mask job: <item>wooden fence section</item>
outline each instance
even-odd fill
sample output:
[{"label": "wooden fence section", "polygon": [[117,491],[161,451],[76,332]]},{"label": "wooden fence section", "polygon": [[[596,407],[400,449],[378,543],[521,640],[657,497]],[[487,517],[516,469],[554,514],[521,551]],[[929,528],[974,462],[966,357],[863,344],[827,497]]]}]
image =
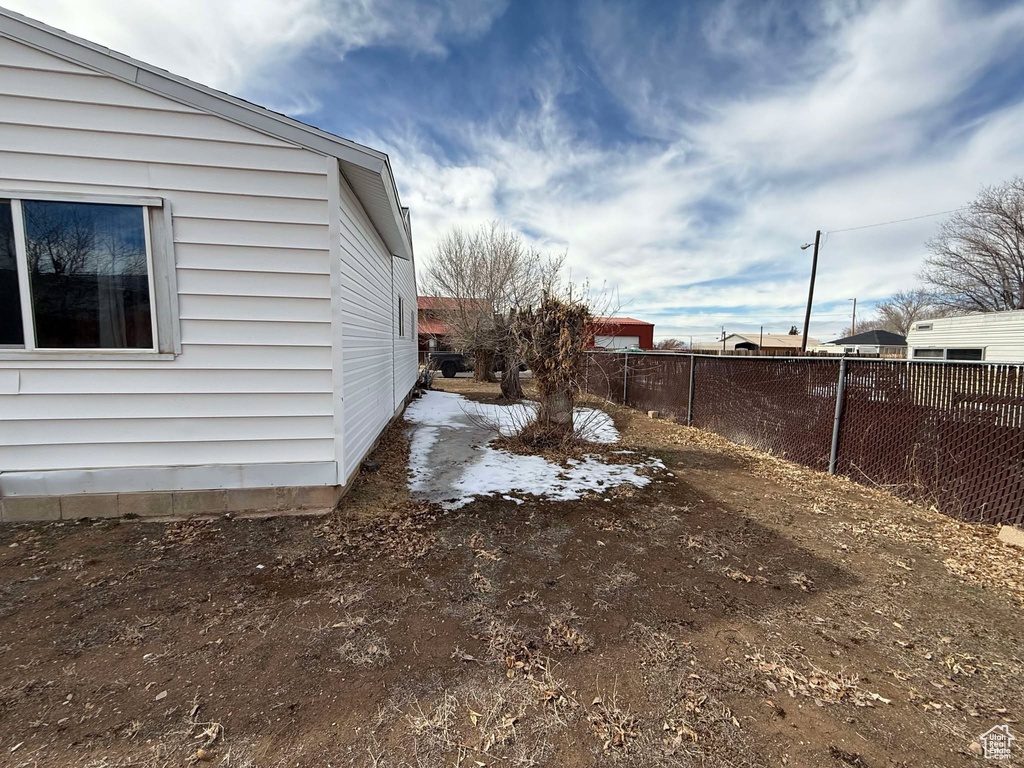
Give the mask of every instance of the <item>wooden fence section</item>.
[{"label": "wooden fence section", "polygon": [[596,396],[644,410],[659,410],[664,417],[713,431],[735,441],[821,470],[829,469],[865,484],[884,487],[905,498],[933,501],[949,515],[976,522],[1024,524],[1024,368],[1018,365],[903,361],[882,359],[712,356],[679,354],[594,352],[588,355],[586,389]]}]

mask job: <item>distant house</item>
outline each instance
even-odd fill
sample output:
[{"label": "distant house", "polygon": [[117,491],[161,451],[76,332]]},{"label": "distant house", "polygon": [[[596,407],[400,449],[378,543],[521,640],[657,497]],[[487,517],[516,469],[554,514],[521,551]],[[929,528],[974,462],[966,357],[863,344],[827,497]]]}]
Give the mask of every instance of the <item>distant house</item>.
[{"label": "distant house", "polygon": [[869,354],[893,357],[898,356],[904,356],[907,346],[907,338],[899,334],[884,330],[873,330],[818,345],[810,349],[815,352],[838,355]]},{"label": "distant house", "polygon": [[637,348],[643,350],[654,350],[654,324],[628,317],[595,317],[590,332],[594,334],[592,345],[597,348],[616,349]]},{"label": "distant house", "polygon": [[468,303],[475,303],[482,310],[488,306],[486,300],[458,299],[450,297],[419,296],[417,300],[418,328],[418,349],[420,364],[425,363],[430,352],[435,351],[444,351],[452,349],[451,331],[445,319],[445,315]]},{"label": "distant house", "polygon": [[908,357],[918,360],[944,360],[1010,362],[1024,362],[1024,309],[1000,312],[984,313],[914,322],[907,339]]},{"label": "distant house", "polygon": [[[694,351],[759,351],[779,353],[788,352],[799,352],[802,345],[802,335],[783,334],[735,333],[726,336],[724,340],[709,342],[698,342],[693,345]],[[807,347],[821,346],[819,341],[809,337]]]},{"label": "distant house", "polygon": [[124,515],[160,516],[308,508],[331,509],[416,382],[415,268],[408,211],[400,204],[388,156],[0,8],[0,149],[0,507],[4,521]]}]

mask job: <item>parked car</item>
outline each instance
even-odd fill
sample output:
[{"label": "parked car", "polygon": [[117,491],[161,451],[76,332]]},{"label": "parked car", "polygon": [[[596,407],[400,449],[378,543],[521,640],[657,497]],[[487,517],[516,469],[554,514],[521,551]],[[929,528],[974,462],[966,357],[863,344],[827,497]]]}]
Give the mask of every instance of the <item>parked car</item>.
[{"label": "parked car", "polygon": [[458,352],[453,352],[445,351],[443,352],[430,352],[428,358],[428,368],[435,370],[439,370],[445,378],[453,378],[457,373],[462,372],[472,371],[474,367],[472,358]]},{"label": "parked car", "polygon": [[[427,365],[428,369],[440,371],[445,378],[453,378],[458,372],[472,372],[474,368],[474,359],[472,355],[467,355],[457,352],[444,351],[429,353]],[[496,372],[503,370],[503,361],[499,356],[495,356],[492,370]],[[526,366],[521,364],[518,369],[522,372],[527,370]]]}]

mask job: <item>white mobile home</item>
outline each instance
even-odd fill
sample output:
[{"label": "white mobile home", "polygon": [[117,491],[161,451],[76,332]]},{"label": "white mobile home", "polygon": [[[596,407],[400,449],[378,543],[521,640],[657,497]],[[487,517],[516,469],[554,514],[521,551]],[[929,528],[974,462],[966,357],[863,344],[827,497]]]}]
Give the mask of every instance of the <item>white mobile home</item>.
[{"label": "white mobile home", "polygon": [[1024,362],[1024,310],[974,314],[915,322],[907,337],[909,359],[924,360],[973,360],[995,362]]},{"label": "white mobile home", "polygon": [[402,408],[417,376],[416,286],[408,211],[401,206],[386,155],[0,9],[0,506],[4,520],[331,507],[385,427]]}]

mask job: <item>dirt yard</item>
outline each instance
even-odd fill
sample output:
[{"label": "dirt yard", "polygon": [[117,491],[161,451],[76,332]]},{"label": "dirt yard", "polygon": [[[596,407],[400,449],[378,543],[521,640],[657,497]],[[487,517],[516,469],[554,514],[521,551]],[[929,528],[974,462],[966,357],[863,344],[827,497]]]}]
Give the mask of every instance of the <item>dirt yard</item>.
[{"label": "dirt yard", "polygon": [[[0,527],[0,764],[22,768],[203,766],[389,766],[961,766],[985,764],[976,738],[995,725],[1009,723],[1024,756],[1024,619],[1024,557],[996,541],[993,529],[966,526],[877,492],[741,449],[710,435],[612,408],[625,448],[662,459],[669,469],[644,489],[623,486],[573,502],[478,500],[454,512],[410,500],[406,491],[407,441],[400,426],[389,433],[377,453],[380,470],[364,474],[337,514],[327,519],[199,520],[170,524],[112,521]],[[457,378],[438,385],[477,398],[493,398],[496,390]]]}]

